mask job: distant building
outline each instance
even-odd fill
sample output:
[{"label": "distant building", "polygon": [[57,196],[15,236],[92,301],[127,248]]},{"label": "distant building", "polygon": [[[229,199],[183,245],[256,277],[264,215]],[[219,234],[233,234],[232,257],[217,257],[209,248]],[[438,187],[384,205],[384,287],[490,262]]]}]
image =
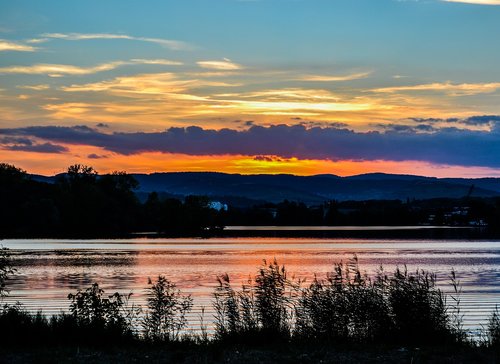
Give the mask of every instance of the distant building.
[{"label": "distant building", "polygon": [[210,203],[209,201],[208,207],[215,210],[220,211],[227,211],[228,209],[228,205],[223,203],[219,201],[211,201]]}]

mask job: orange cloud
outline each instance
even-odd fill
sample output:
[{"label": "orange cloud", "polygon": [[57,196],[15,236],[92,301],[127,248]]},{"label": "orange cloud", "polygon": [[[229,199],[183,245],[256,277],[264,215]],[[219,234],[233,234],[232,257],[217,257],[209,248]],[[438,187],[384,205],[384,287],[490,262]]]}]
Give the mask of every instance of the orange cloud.
[{"label": "orange cloud", "polygon": [[21,44],[16,42],[8,41],[1,39],[0,40],[0,51],[13,51],[28,52],[32,52],[36,50],[37,49],[33,47],[28,45]]}]

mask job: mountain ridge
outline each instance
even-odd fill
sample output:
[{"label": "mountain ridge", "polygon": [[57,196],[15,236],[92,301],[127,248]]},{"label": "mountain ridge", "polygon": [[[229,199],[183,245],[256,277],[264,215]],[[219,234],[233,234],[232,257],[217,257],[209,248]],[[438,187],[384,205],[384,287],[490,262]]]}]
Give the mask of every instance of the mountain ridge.
[{"label": "mountain ridge", "polygon": [[[209,196],[213,198],[230,201],[236,198],[243,199],[248,203],[265,201],[277,203],[286,199],[303,202],[309,205],[318,204],[331,200],[375,200],[447,198],[461,198],[471,195],[475,197],[493,197],[500,196],[500,178],[489,177],[485,178],[441,178],[402,174],[370,173],[344,177],[328,174],[308,176],[300,176],[288,174],[230,174],[219,172],[155,172],[131,174],[141,183],[137,193],[143,197],[154,191],[167,195],[184,196],[192,194]],[[32,175],[33,179],[43,182],[54,182],[58,175],[52,177]]]}]

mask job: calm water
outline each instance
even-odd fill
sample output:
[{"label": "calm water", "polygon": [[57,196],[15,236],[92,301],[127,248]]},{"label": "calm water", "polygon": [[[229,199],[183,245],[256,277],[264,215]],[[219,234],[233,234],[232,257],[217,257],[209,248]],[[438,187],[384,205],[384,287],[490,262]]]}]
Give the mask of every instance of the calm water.
[{"label": "calm water", "polygon": [[314,273],[322,276],[331,270],[333,263],[348,259],[355,253],[358,257],[362,270],[372,273],[382,264],[387,272],[406,264],[410,270],[423,269],[437,273],[440,285],[446,292],[451,290],[448,278],[452,267],[456,270],[463,285],[462,305],[466,327],[476,331],[500,301],[500,240],[479,241],[435,240],[320,239],[314,238],[235,238],[213,239],[156,239],[141,238],[124,240],[5,240],[0,243],[13,251],[15,265],[19,272],[9,283],[10,294],[9,301],[19,301],[30,310],[42,309],[46,313],[57,313],[68,308],[67,294],[97,282],[108,292],[133,293],[133,301],[143,305],[148,278],[162,274],[177,284],[182,291],[193,294],[195,309],[191,317],[192,328],[199,327],[199,313],[202,306],[206,307],[205,322],[212,320],[211,295],[216,284],[216,276],[227,272],[235,283],[242,283],[257,270],[263,259],[271,260],[276,258],[280,264],[285,264],[289,272],[298,278],[305,278],[310,281]]}]

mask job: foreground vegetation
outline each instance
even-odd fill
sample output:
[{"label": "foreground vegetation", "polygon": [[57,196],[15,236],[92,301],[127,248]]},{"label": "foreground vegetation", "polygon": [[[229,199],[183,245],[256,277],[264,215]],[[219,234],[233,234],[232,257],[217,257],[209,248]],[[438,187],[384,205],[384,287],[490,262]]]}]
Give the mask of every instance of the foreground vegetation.
[{"label": "foreground vegetation", "polygon": [[[209,362],[269,362],[277,359],[294,363],[300,356],[302,362],[332,361],[353,362],[397,362],[406,361],[421,362],[446,361],[453,358],[463,362],[493,362],[500,351],[500,316],[497,311],[492,314],[481,341],[473,340],[463,328],[460,310],[460,285],[452,271],[451,281],[456,290],[454,295],[446,297],[436,285],[436,276],[425,271],[409,272],[405,269],[397,269],[391,273],[384,272],[381,268],[373,279],[362,273],[355,257],[346,263],[338,263],[325,278],[316,278],[309,284],[289,277],[286,269],[275,261],[263,264],[256,275],[241,287],[234,287],[228,275],[219,277],[213,300],[215,325],[213,331],[201,322],[201,332],[194,334],[187,331],[189,313],[192,309],[192,299],[178,290],[174,283],[162,276],[149,282],[146,308],[130,304],[130,296],[117,293],[107,294],[96,284],[68,295],[69,312],[47,317],[42,312],[30,313],[19,304],[3,306],[0,312],[0,355],[12,362],[20,362],[45,360],[94,362],[105,361],[139,361],[149,358],[154,361]],[[6,283],[12,271],[8,251],[2,248],[0,258],[0,294],[3,298],[8,293]]]}]

